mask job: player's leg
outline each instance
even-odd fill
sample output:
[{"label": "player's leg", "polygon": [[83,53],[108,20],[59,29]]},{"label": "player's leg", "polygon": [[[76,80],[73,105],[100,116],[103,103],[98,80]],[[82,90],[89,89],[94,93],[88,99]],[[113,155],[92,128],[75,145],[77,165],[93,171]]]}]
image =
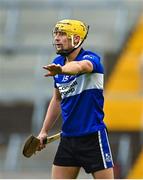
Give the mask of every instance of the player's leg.
[{"label": "player's leg", "polygon": [[113,168],[110,168],[102,170],[92,173],[92,176],[96,179],[114,179],[114,177]]},{"label": "player's leg", "polygon": [[80,168],[81,167],[69,167],[59,166],[53,165],[52,169],[52,173],[51,178],[54,179],[75,179],[78,175]]},{"label": "player's leg", "polygon": [[75,179],[77,176],[79,172],[81,166],[80,166],[76,160],[75,153],[73,145],[73,138],[69,137],[61,137],[61,140],[56,153],[53,164],[52,171],[52,178],[55,179]]},{"label": "player's leg", "polygon": [[98,137],[99,141],[100,149],[102,155],[103,165],[104,163],[104,168],[100,170],[98,170],[94,172],[92,172],[93,177],[97,179],[114,179],[114,174],[113,167],[112,156],[110,148],[110,146],[108,138],[107,131],[105,130],[103,131],[99,131],[98,133]]},{"label": "player's leg", "polygon": [[79,151],[79,155],[77,156],[78,160],[80,163],[81,167],[83,167],[87,173],[91,173],[92,174],[94,178],[100,179],[103,178],[103,179],[110,178],[112,179],[113,177],[113,166],[112,156],[108,139],[108,136],[105,129],[103,129],[93,134],[83,137],[80,138],[78,144],[77,144]]}]

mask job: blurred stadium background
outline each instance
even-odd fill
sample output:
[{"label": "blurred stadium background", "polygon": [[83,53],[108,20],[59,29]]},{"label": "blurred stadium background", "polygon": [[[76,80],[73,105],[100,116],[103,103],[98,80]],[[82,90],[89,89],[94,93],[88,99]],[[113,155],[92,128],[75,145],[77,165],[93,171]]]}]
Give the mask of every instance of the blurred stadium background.
[{"label": "blurred stadium background", "polygon": [[[143,178],[143,0],[74,0],[70,1],[62,0],[0,0],[0,178],[35,178],[50,178],[50,171],[55,152],[59,141],[54,142],[41,152],[29,159],[22,157],[22,145],[27,135],[32,133],[37,134],[40,130],[47,107],[52,94],[53,83],[51,78],[44,78],[43,73],[42,66],[51,62],[55,54],[52,44],[52,30],[54,25],[58,20],[68,18],[73,18],[82,20],[91,26],[88,37],[84,44],[85,48],[95,51],[102,55],[105,69],[105,121],[109,128],[111,145],[115,164],[115,178]],[[60,119],[49,133],[53,134],[59,131],[61,124],[61,119]],[[79,178],[93,178],[81,169]]]}]

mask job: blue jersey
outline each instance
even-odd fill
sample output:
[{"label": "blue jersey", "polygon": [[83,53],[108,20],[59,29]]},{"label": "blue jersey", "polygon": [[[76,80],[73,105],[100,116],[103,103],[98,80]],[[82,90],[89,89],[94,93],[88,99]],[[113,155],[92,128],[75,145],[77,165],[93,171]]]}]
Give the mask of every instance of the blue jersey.
[{"label": "blue jersey", "polygon": [[[75,75],[67,75],[59,74],[55,76],[54,77],[55,86],[59,91],[61,95],[62,100],[61,101],[61,106],[63,122],[62,127],[62,135],[65,136],[80,136],[96,132],[106,127],[103,121],[104,116],[103,107],[104,102],[103,91],[103,82],[104,74],[103,67],[100,61],[100,57],[96,54],[92,52],[88,51],[86,51],[82,49],[76,58],[75,61],[89,60],[93,65],[93,69],[92,73],[86,73]],[[62,65],[63,67],[65,64],[65,57],[61,56],[59,56],[54,59],[53,63]]]}]

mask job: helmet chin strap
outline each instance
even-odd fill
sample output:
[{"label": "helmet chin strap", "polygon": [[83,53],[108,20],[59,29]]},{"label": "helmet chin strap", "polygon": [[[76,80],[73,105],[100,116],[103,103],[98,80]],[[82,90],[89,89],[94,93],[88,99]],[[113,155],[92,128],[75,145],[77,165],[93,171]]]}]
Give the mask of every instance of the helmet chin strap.
[{"label": "helmet chin strap", "polygon": [[71,35],[71,40],[73,48],[77,49],[81,44],[82,40],[81,42],[81,38],[78,44],[76,45],[74,45],[74,37],[75,36]]},{"label": "helmet chin strap", "polygon": [[61,56],[67,57],[68,56],[73,52],[83,43],[84,39],[83,40],[82,42],[81,39],[77,45],[74,45],[74,37],[72,34],[71,39],[72,47],[74,48],[67,50],[61,50],[61,53],[60,51],[58,52],[55,53],[62,55]]},{"label": "helmet chin strap", "polygon": [[74,48],[69,50],[64,50],[56,52],[58,54],[65,57],[69,56],[72,52],[76,50],[78,48]]}]

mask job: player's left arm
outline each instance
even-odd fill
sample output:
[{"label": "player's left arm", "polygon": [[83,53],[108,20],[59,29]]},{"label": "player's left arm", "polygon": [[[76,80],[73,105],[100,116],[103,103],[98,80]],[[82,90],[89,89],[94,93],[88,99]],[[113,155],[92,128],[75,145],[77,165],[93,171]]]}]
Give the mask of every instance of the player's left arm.
[{"label": "player's left arm", "polygon": [[88,60],[83,60],[81,61],[73,61],[68,63],[63,66],[58,65],[54,64],[52,64],[42,67],[47,70],[48,70],[48,73],[44,76],[55,76],[57,74],[62,74],[73,75],[85,73],[89,73],[93,71],[93,64]]}]

